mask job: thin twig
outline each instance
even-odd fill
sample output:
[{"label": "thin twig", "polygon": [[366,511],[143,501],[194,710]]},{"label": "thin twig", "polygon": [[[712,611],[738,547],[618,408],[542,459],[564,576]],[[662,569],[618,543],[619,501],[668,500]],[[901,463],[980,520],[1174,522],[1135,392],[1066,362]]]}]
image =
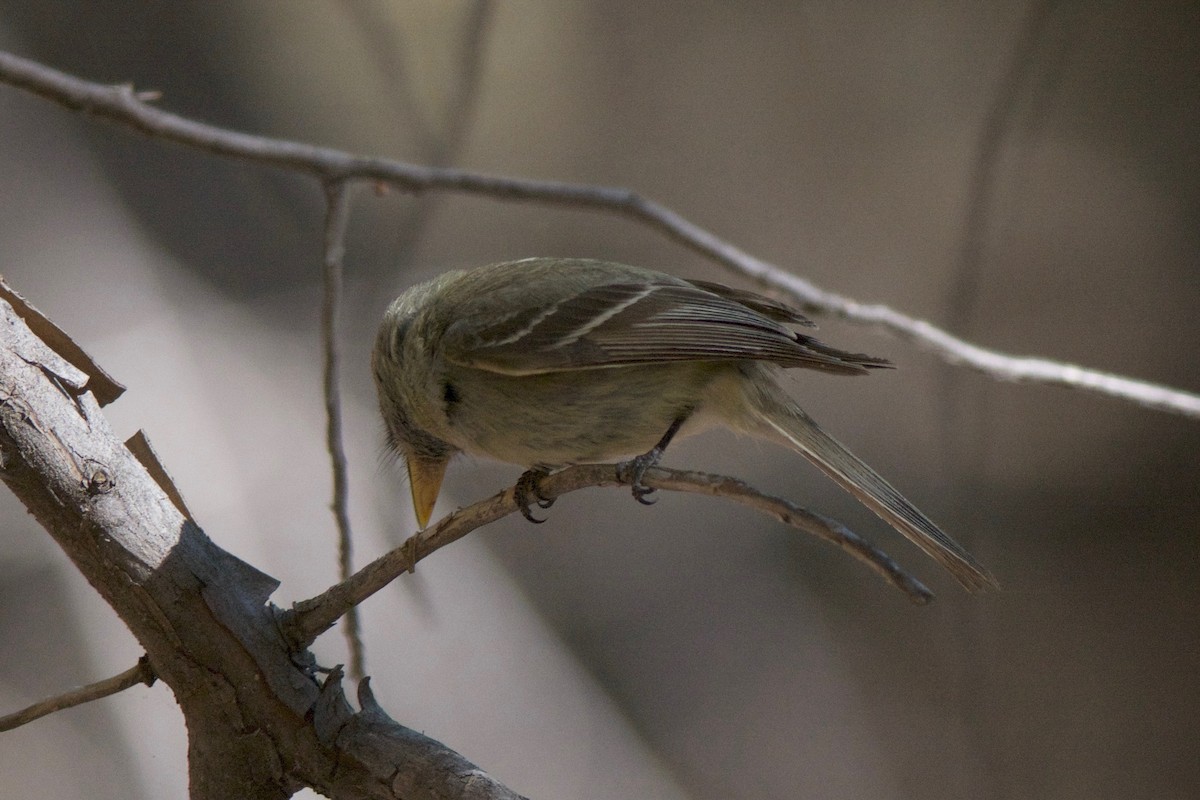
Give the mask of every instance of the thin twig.
[{"label": "thin twig", "polygon": [[[514,494],[514,486],[450,514],[362,568],[357,573],[314,598],[297,603],[281,623],[295,647],[305,647],[349,611],[430,554],[481,527],[519,510]],[[789,501],[763,493],[734,478],[692,471],[683,471],[657,467],[647,472],[643,482],[651,488],[723,497],[775,517],[783,523],[821,538],[850,554],[907,595],[917,605],[933,600],[933,593],[919,581],[907,573],[884,552],[835,521],[802,508]],[[619,477],[618,464],[574,465],[543,478],[538,487],[539,497],[551,500],[577,489],[629,485]]]},{"label": "thin twig", "polygon": [[83,113],[106,118],[150,135],[213,153],[332,179],[357,178],[384,182],[410,192],[443,191],[467,193],[514,201],[529,201],[605,211],[630,217],[705,256],[786,295],[806,309],[880,327],[931,350],[950,362],[974,369],[999,379],[1047,384],[1095,392],[1155,409],[1200,419],[1200,394],[1047,359],[1013,356],[973,345],[935,326],[881,305],[867,305],[819,288],[808,281],[749,254],[662,205],[628,189],[496,176],[443,167],[430,167],[386,159],[357,156],[334,149],[246,134],[193,121],[148,105],[131,86],[109,86],[89,82],[8,53],[0,52],[0,80]]},{"label": "thin twig", "polygon": [[[324,367],[323,384],[326,411],[327,445],[332,465],[333,483],[332,508],[337,526],[339,546],[339,576],[344,582],[352,573],[352,537],[348,509],[348,469],[343,444],[342,421],[338,375],[337,323],[342,281],[342,268],[350,206],[349,187],[346,181],[332,180],[325,184],[327,203],[325,227],[323,277],[323,297],[321,321]],[[356,609],[345,615],[344,630],[350,653],[350,674],[356,681],[365,677],[365,655]]]},{"label": "thin twig", "polygon": [[19,711],[0,717],[0,732],[12,730],[35,720],[53,713],[112,695],[139,684],[152,686],[158,678],[144,655],[133,667],[117,675],[41,701]]},{"label": "thin twig", "polygon": [[810,534],[842,549],[909,596],[910,601],[920,605],[933,600],[934,594],[918,580],[903,570],[889,555],[855,533],[839,521],[804,508],[788,500],[766,494],[741,480],[692,471],[674,470],[660,470],[655,488],[724,497],[773,517],[781,522]]}]

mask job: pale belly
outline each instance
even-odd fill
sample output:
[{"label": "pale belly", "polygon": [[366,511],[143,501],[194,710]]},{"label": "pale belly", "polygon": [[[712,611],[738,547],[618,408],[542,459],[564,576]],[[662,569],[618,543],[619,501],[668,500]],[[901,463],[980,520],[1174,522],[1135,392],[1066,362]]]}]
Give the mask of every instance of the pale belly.
[{"label": "pale belly", "polygon": [[446,407],[452,442],[466,452],[524,466],[548,466],[616,460],[650,451],[677,419],[688,419],[679,435],[689,435],[706,426],[710,418],[703,407],[711,383],[736,371],[736,366],[693,362],[681,364],[622,367],[553,373],[532,376],[468,375],[455,382],[457,399]]}]

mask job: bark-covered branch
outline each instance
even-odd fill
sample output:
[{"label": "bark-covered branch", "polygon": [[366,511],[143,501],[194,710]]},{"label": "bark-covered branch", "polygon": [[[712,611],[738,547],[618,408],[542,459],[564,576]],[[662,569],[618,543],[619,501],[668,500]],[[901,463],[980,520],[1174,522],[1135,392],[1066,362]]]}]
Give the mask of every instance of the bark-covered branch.
[{"label": "bark-covered branch", "polygon": [[342,696],[339,680],[316,683],[309,654],[292,652],[281,637],[277,609],[267,601],[277,582],[216,546],[160,485],[166,475],[147,467],[114,435],[89,387],[96,377],[70,362],[31,331],[23,317],[37,317],[27,304],[20,315],[7,300],[0,299],[0,477],[63,548],[64,552],[137,638],[154,673],[173,690],[188,725],[191,797],[279,800],[307,785],[332,798],[473,799],[519,797],[452,750],[394,722],[363,692],[361,711],[353,712]]},{"label": "bark-covered branch", "polygon": [[1050,359],[1009,355],[967,342],[930,323],[883,305],[865,304],[818,287],[795,274],[753,256],[661,204],[628,189],[498,176],[445,167],[426,166],[388,159],[360,156],[330,148],[247,134],[194,121],[159,109],[144,100],[155,93],[138,94],[131,86],[110,86],[89,82],[26,59],[0,51],[0,80],[85,114],[104,118],[149,135],[219,155],[314,175],[325,181],[356,179],[382,182],[415,194],[432,191],[466,193],[513,201],[528,201],[621,214],[650,227],[689,248],[777,292],[809,311],[839,316],[850,321],[874,325],[935,352],[945,360],[1005,380],[1047,384],[1095,392],[1151,408],[1200,419],[1200,395],[1165,386]]}]

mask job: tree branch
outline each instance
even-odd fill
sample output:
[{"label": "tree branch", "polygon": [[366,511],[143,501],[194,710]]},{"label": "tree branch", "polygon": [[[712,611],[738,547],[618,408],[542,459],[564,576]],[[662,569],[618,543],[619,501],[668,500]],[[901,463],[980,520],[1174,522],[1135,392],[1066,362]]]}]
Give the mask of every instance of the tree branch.
[{"label": "tree branch", "polygon": [[[280,620],[286,638],[299,648],[306,647],[345,614],[406,571],[413,571],[417,562],[475,530],[519,510],[514,486],[448,515],[356,572],[353,576],[313,598],[297,603]],[[647,472],[642,481],[651,488],[721,497],[771,515],[783,523],[823,539],[850,554],[907,595],[914,604],[924,604],[933,599],[933,593],[918,580],[905,572],[886,554],[835,520],[802,508],[787,500],[768,495],[738,480],[725,476],[655,467]],[[620,464],[575,465],[547,476],[538,484],[538,495],[550,501],[579,488],[629,486],[620,476]]]},{"label": "tree branch", "polygon": [[[339,553],[339,575],[343,581],[352,574],[352,536],[348,505],[348,468],[343,444],[342,421],[338,373],[337,321],[342,280],[342,267],[345,249],[344,242],[350,214],[350,187],[345,181],[328,181],[325,186],[327,206],[326,212],[323,269],[323,296],[321,316],[323,355],[323,387],[326,415],[326,444],[330,456],[333,480],[332,508],[338,533]],[[350,654],[350,675],[355,681],[365,678],[365,655],[357,612],[353,610],[345,616],[344,631]]]},{"label": "tree branch", "polygon": [[188,725],[190,795],[197,800],[280,800],[306,785],[331,798],[404,798],[408,800],[514,799],[519,797],[449,748],[393,722],[369,698],[356,714],[345,702],[336,680],[319,687],[303,665],[312,663],[312,654],[293,652],[281,638],[276,609],[267,602],[277,582],[217,547],[113,433],[87,385],[93,378],[39,338],[6,300],[0,299],[0,477],[48,532],[138,640],[154,673],[171,688]]},{"label": "tree branch", "polygon": [[139,684],[152,686],[158,678],[144,655],[133,667],[119,674],[38,702],[11,714],[0,717],[0,732],[9,731],[47,715],[112,695]]},{"label": "tree branch", "polygon": [[0,52],[0,80],[82,113],[108,119],[148,135],[220,155],[314,175],[324,180],[361,179],[388,183],[408,192],[447,191],[473,194],[511,201],[531,201],[622,214],[661,232],[669,238],[783,295],[808,310],[876,326],[933,351],[948,362],[974,369],[998,379],[1045,384],[1094,392],[1151,408],[1200,419],[1200,394],[1044,358],[1013,356],[974,345],[935,326],[882,305],[868,305],[819,288],[808,281],[753,256],[662,205],[627,189],[495,176],[451,168],[424,166],[387,159],[358,156],[334,149],[247,134],[193,121],[148,105],[131,86],[108,86],[86,81],[12,54]]}]

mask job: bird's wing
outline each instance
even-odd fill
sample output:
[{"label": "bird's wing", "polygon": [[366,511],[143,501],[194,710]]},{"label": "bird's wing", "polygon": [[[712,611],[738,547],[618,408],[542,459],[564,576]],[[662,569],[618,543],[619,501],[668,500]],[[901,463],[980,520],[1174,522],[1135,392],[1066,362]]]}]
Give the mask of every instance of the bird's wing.
[{"label": "bird's wing", "polygon": [[634,280],[591,286],[551,303],[533,303],[493,321],[461,320],[450,325],[441,344],[444,356],[453,363],[503,374],[517,375],[676,361],[747,359],[770,361],[786,367],[803,367],[844,374],[861,374],[869,368],[890,366],[886,360],[837,350],[787,328],[775,319],[803,325],[806,321],[798,312],[767,298],[715,284]]},{"label": "bird's wing", "polygon": [[688,284],[747,307],[774,321],[816,329],[815,323],[795,308],[787,304],[759,294],[755,292],[733,288],[719,283],[686,278]]}]

